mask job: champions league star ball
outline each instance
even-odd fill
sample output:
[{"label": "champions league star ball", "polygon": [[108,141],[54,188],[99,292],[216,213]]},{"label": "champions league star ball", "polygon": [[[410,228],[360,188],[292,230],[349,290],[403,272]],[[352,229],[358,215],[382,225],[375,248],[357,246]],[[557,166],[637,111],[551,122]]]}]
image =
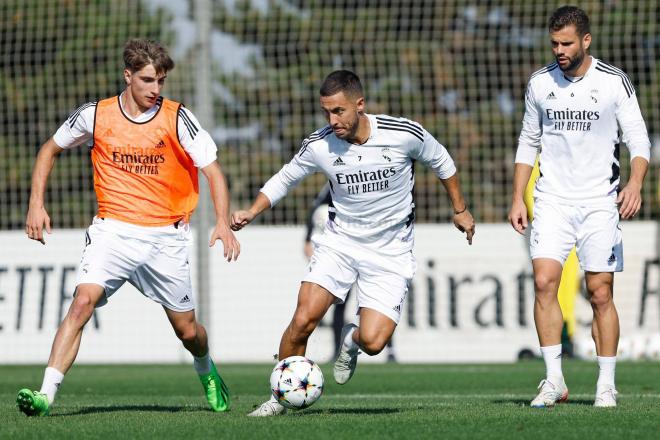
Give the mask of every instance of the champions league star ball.
[{"label": "champions league star ball", "polygon": [[287,408],[294,409],[302,409],[310,406],[319,399],[323,391],[324,378],[321,370],[316,363],[302,356],[291,356],[280,361],[274,368],[270,378],[271,389],[273,395],[278,401],[282,405]]}]

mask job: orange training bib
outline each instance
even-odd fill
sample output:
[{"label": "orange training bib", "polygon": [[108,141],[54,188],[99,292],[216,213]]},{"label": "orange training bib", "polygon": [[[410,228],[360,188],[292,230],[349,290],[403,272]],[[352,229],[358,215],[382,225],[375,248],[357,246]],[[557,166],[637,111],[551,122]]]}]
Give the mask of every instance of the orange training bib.
[{"label": "orange training bib", "polygon": [[197,169],[191,158],[179,143],[177,132],[177,116],[181,104],[163,98],[157,114],[148,121],[141,123],[130,120],[123,112],[118,96],[97,102],[94,129],[94,144],[91,155],[94,171],[94,182],[98,203],[98,216],[112,218],[134,224],[148,226],[160,226],[174,223],[182,219],[188,221],[197,203],[199,193]]}]

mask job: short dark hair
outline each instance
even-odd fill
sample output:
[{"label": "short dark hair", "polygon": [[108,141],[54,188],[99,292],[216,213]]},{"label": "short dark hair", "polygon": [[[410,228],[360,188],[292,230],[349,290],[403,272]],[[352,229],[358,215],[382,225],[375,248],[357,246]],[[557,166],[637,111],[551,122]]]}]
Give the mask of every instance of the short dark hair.
[{"label": "short dark hair", "polygon": [[174,68],[174,62],[170,57],[167,49],[159,43],[155,41],[146,39],[132,39],[127,41],[124,47],[123,56],[125,68],[135,73],[151,63],[155,69],[157,74],[162,74],[166,73]]},{"label": "short dark hair", "polygon": [[558,31],[567,26],[574,25],[579,36],[582,37],[588,33],[590,33],[590,27],[589,18],[585,11],[575,6],[570,6],[566,5],[559,8],[553,13],[549,20],[548,25],[550,31],[553,32]]},{"label": "short dark hair", "polygon": [[326,97],[334,95],[343,91],[346,96],[355,97],[363,97],[363,89],[359,77],[351,71],[347,70],[337,70],[328,75],[321,86],[320,91],[321,96]]}]

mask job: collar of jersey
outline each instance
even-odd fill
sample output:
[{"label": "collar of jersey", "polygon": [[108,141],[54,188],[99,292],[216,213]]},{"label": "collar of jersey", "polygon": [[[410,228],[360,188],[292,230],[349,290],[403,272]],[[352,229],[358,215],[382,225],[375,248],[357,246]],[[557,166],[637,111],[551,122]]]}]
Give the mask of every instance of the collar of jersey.
[{"label": "collar of jersey", "polygon": [[124,109],[122,103],[121,98],[125,92],[122,92],[118,97],[118,103],[120,111],[125,118],[132,122],[136,124],[143,124],[148,122],[152,120],[158,113],[161,107],[162,99],[158,99],[155,105],[153,106],[145,112],[141,114],[136,118],[131,117]]}]

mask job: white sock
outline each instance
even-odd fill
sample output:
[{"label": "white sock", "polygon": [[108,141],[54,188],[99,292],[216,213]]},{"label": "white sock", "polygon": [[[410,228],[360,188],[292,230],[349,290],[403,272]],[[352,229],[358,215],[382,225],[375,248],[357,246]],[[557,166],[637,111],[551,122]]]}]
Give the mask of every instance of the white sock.
[{"label": "white sock", "polygon": [[205,375],[211,373],[211,359],[208,352],[205,356],[199,357],[193,356],[194,360],[193,364],[196,371],[198,375]]},{"label": "white sock", "polygon": [[342,343],[345,349],[350,352],[357,351],[359,348],[358,344],[354,341],[353,336],[354,333],[357,328],[358,327],[354,327],[347,333]]},{"label": "white sock", "polygon": [[49,404],[52,404],[54,400],[58,390],[65,375],[53,367],[47,367],[45,371],[43,382],[41,387],[40,392],[46,394],[48,399]]},{"label": "white sock", "polygon": [[597,356],[598,363],[599,367],[599,375],[597,383],[597,387],[604,385],[610,385],[614,388],[615,382],[615,378],[616,356],[609,357],[601,356]]},{"label": "white sock", "polygon": [[545,363],[546,369],[546,378],[549,379],[554,378],[559,379],[563,379],[563,375],[561,366],[562,356],[562,344],[557,345],[541,347],[542,355]]}]

